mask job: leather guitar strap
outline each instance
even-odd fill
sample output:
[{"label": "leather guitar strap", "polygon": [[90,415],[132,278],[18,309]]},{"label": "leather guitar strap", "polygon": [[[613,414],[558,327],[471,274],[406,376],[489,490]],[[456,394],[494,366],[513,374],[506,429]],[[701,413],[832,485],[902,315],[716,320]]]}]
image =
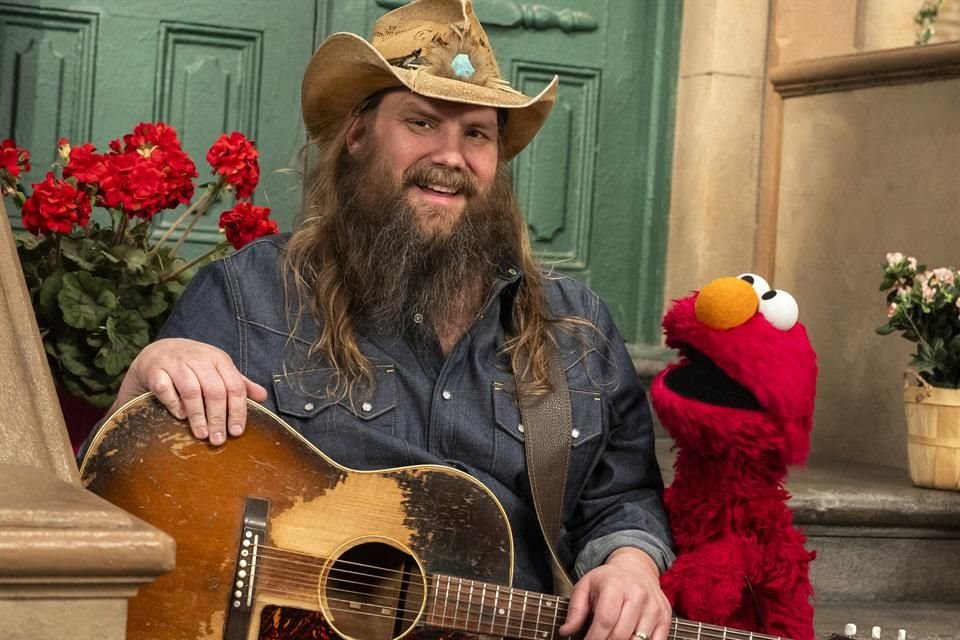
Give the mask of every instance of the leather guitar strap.
[{"label": "leather guitar strap", "polygon": [[524,398],[519,402],[524,430],[525,452],[532,495],[536,512],[552,561],[555,595],[568,596],[572,590],[573,585],[556,552],[559,536],[564,492],[566,484],[571,444],[572,420],[569,389],[560,362],[556,346],[549,341],[546,346],[548,375],[552,391],[544,395]]}]

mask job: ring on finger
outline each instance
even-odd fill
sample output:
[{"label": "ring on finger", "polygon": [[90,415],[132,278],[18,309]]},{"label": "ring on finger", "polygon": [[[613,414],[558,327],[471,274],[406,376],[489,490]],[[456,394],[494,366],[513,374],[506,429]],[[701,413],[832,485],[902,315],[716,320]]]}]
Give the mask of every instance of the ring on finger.
[{"label": "ring on finger", "polygon": [[641,631],[638,630],[634,632],[633,637],[638,639],[639,640],[648,640],[648,638],[647,634]]}]

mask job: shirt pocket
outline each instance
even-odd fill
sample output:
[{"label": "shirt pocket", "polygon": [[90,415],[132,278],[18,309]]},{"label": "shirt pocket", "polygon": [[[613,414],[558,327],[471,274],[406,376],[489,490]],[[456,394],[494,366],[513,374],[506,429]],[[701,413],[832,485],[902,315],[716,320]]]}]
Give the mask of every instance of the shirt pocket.
[{"label": "shirt pocket", "polygon": [[372,390],[359,390],[352,398],[332,396],[328,391],[332,386],[334,370],[330,367],[274,374],[273,385],[279,415],[291,417],[306,427],[302,432],[315,432],[317,428],[340,429],[353,427],[363,430],[372,429],[391,435],[395,435],[396,425],[397,387],[395,365],[374,365],[375,384]]},{"label": "shirt pocket", "polygon": [[[568,494],[564,502],[570,499],[569,491],[574,488],[579,490],[593,466],[604,442],[603,429],[602,395],[594,390],[570,389],[572,425],[571,430],[571,449],[567,475]],[[493,475],[513,474],[526,469],[525,446],[525,428],[522,422],[519,406],[513,394],[500,382],[493,382],[493,400],[496,428],[492,471]]]}]

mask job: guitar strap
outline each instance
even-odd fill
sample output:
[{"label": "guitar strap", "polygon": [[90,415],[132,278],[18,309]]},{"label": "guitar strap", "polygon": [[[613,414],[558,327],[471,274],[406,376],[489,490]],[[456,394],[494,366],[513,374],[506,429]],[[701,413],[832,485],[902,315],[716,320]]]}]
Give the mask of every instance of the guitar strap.
[{"label": "guitar strap", "polygon": [[555,595],[568,596],[572,590],[573,585],[557,554],[564,492],[566,484],[571,444],[572,420],[569,391],[556,346],[548,341],[545,346],[547,357],[547,371],[552,392],[539,396],[523,398],[519,401],[524,432],[525,452],[532,495],[536,512],[552,561]]}]

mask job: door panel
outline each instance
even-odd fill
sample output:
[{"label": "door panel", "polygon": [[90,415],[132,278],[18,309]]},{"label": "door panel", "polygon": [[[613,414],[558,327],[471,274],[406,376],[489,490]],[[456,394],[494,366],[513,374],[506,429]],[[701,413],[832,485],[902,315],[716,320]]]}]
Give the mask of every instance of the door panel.
[{"label": "door panel", "polygon": [[[75,143],[91,141],[101,150],[142,121],[162,120],[174,127],[197,166],[201,183],[211,174],[205,152],[220,133],[238,130],[258,142],[262,176],[254,201],[271,206],[283,230],[289,229],[299,206],[299,178],[291,172],[304,139],[299,110],[300,71],[312,52],[319,4],[316,0],[274,0],[270,2],[207,0],[174,3],[149,0],[101,0],[84,4],[84,11],[73,10],[74,3],[62,0],[36,0],[0,4],[0,127],[0,137],[13,137],[35,155],[28,182],[40,181],[54,158],[56,140],[63,135]],[[189,238],[184,254],[195,255],[222,238],[216,228],[220,211],[233,205],[232,195],[207,213]]]}]

